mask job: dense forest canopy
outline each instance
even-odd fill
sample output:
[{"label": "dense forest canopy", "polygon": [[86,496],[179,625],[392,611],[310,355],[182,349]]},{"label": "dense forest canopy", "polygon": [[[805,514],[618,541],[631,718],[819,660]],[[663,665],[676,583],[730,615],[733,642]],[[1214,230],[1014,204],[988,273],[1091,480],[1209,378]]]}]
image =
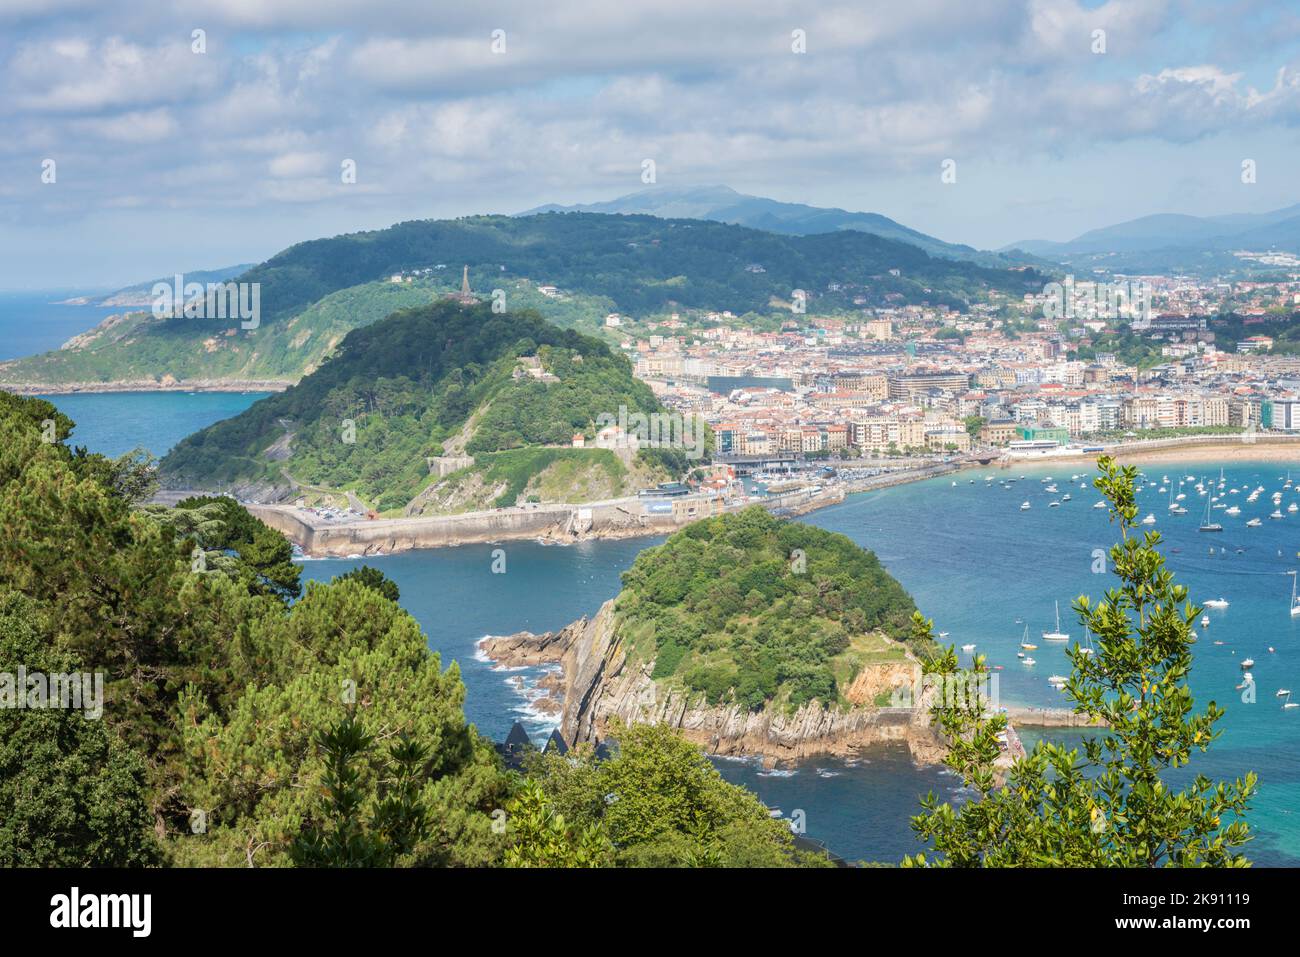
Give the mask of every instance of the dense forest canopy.
[{"label": "dense forest canopy", "polygon": [[773,297],[788,301],[793,289],[803,289],[831,305],[851,301],[827,290],[830,283],[863,285],[880,297],[890,292],[964,308],[967,299],[989,288],[1009,292],[1040,291],[1045,278],[1034,270],[996,269],[930,256],[917,247],[852,230],[806,236],[789,236],[702,220],[665,220],[654,216],[550,213],[529,217],[486,216],[403,222],[381,231],[351,234],[297,244],[248,272],[242,279],[263,282],[263,308],[271,322],[290,315],[332,291],[407,270],[468,263],[478,291],[489,293],[497,278],[522,276],[575,291],[608,296],[623,310],[636,313],[670,305],[742,311],[766,308]]},{"label": "dense forest canopy", "polygon": [[[717,703],[731,700],[755,710],[772,701],[795,707],[816,699],[826,706],[838,702],[842,683],[853,678],[850,662],[856,638],[877,632],[902,642],[909,636],[913,601],[872,554],[840,535],[800,523],[778,520],[756,505],[741,512],[700,521],[675,534],[663,545],[643,551],[623,577],[624,587],[617,604],[621,627],[641,651],[645,642],[655,659],[653,677],[679,683]],[[912,649],[925,655],[931,651],[928,645]]]}]

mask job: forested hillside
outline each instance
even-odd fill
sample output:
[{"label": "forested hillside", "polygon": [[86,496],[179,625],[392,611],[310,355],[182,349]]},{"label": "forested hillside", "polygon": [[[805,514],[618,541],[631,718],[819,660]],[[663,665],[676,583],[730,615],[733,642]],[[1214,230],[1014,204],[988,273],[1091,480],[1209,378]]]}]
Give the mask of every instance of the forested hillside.
[{"label": "forested hillside", "polygon": [[[700,521],[671,536],[663,545],[643,551],[625,574],[617,605],[622,633],[636,646],[636,653],[654,659],[653,676],[703,694],[711,704],[735,702],[752,711],[772,702],[792,708],[814,700],[834,705],[864,663],[904,658],[900,647],[876,640],[879,635],[900,642],[908,641],[914,602],[872,554],[840,535],[800,523],[778,520],[756,505],[742,512]],[[928,644],[911,650],[926,657],[936,649]]]},{"label": "forested hillside", "polygon": [[[493,497],[492,504],[510,504],[533,477],[562,457],[589,460],[597,467],[620,467],[606,450],[568,448],[575,432],[593,436],[598,415],[617,415],[620,406],[647,413],[662,410],[649,388],[632,376],[629,363],[598,340],[550,325],[531,312],[495,314],[487,305],[470,307],[444,302],[398,313],[381,322],[349,333],[329,360],[300,383],[182,441],[161,463],[164,482],[180,488],[223,488],[240,483],[283,482],[286,474],[306,485],[352,490],[379,510],[399,509],[431,482],[427,457],[467,453],[485,470],[505,471],[507,488]],[[651,468],[685,468],[685,458],[662,449]],[[545,458],[510,453],[539,446],[555,446]],[[268,456],[265,452],[283,439],[289,444]]]},{"label": "forested hillside", "polygon": [[[852,230],[809,236],[782,235],[704,220],[665,220],[650,216],[551,213],[527,217],[496,216],[406,222],[381,230],[298,243],[245,273],[239,281],[260,284],[261,316],[256,330],[215,319],[158,319],[146,314],[120,321],[70,348],[0,364],[0,382],[13,384],[178,379],[297,378],[316,365],[342,332],[377,320],[395,309],[426,302],[458,283],[461,264],[469,265],[472,287],[485,298],[502,288],[509,308],[532,303],[555,320],[597,332],[597,310],[607,307],[636,316],[682,308],[736,312],[788,311],[794,289],[806,291],[808,313],[823,314],[875,305],[929,302],[959,309],[993,291],[1015,294],[1041,290],[1045,277],[1031,269],[995,269],[929,255],[916,246]],[[538,299],[520,287],[558,286],[568,298]],[[389,283],[391,275],[420,272],[424,283]],[[511,304],[512,295],[531,300]]]},{"label": "forested hillside", "polygon": [[[374,568],[302,587],[287,541],[228,499],[192,498],[174,508],[138,506],[150,487],[148,468],[132,456],[113,461],[65,446],[74,424],[49,402],[0,394],[0,524],[0,675],[27,674],[24,707],[14,706],[12,682],[0,689],[0,866],[89,868],[165,866],[439,866],[778,865],[825,863],[793,850],[789,831],[752,794],[724,782],[700,752],[666,728],[635,729],[612,761],[582,754],[582,772],[542,762],[521,780],[465,719],[460,669],[431,652],[418,624],[397,603],[398,589]],[[101,695],[60,702],[27,690],[37,677],[99,675]],[[608,795],[625,798],[612,811]]]}]

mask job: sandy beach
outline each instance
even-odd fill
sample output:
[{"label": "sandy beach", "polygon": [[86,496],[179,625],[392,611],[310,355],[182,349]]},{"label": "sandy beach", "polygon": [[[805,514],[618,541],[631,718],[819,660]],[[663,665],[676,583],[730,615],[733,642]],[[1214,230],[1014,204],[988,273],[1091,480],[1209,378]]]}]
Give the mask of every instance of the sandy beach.
[{"label": "sandy beach", "polygon": [[1059,463],[1095,462],[1101,455],[1111,455],[1120,463],[1138,465],[1183,462],[1225,463],[1240,462],[1294,463],[1300,471],[1300,436],[1256,436],[1252,442],[1243,441],[1239,435],[1188,440],[1171,439],[1149,444],[1109,447],[1103,452],[1074,455],[1061,455],[1012,459],[1012,468],[1023,465],[1050,466]]}]

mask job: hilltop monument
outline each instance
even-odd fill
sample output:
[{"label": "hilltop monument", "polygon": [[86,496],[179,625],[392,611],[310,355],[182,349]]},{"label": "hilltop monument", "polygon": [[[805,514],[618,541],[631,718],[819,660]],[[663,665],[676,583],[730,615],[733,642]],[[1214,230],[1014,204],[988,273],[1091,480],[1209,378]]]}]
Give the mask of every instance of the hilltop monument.
[{"label": "hilltop monument", "polygon": [[468,267],[466,264],[463,268],[462,283],[460,291],[449,296],[451,298],[464,304],[474,304],[478,301],[473,294],[470,285],[468,274]]}]

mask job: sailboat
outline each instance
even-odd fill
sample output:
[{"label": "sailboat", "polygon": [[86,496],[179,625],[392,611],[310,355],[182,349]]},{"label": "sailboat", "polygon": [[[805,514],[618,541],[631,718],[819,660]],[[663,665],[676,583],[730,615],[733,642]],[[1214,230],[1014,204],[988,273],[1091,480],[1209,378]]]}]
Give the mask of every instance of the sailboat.
[{"label": "sailboat", "polygon": [[1094,650],[1091,638],[1090,630],[1087,624],[1085,624],[1085,644],[1077,648],[1078,653],[1082,655],[1094,655]]},{"label": "sailboat", "polygon": [[1300,616],[1300,602],[1297,601],[1297,571],[1291,571],[1290,574],[1293,579],[1293,590],[1290,608],[1290,613],[1292,617]]},{"label": "sailboat", "polygon": [[1059,611],[1059,599],[1056,603],[1056,623],[1055,630],[1051,632],[1042,632],[1042,638],[1046,641],[1067,641],[1069,638],[1069,634],[1061,632],[1060,628]]},{"label": "sailboat", "polygon": [[1222,524],[1211,521],[1211,508],[1209,500],[1207,499],[1204,522],[1199,526],[1198,531],[1203,532],[1222,532],[1223,528]]},{"label": "sailboat", "polygon": [[1022,640],[1020,644],[1022,649],[1031,650],[1036,650],[1038,645],[1028,642],[1028,625],[1026,624]]}]

